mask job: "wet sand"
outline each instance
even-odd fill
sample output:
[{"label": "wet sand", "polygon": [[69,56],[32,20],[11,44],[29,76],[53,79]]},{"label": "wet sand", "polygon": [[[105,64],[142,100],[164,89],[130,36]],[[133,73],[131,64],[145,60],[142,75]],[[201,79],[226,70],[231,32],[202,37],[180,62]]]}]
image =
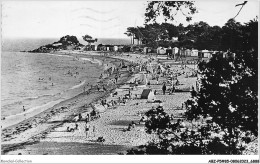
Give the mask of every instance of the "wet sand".
[{"label": "wet sand", "polygon": [[[108,92],[97,92],[90,89],[90,93],[82,93],[75,97],[68,100],[63,101],[53,107],[46,110],[19,123],[8,127],[2,130],[2,134],[1,138],[2,144],[2,153],[9,149],[9,148],[14,147],[21,145],[25,143],[29,144],[30,143],[34,143],[41,137],[55,127],[60,125],[69,120],[75,117],[75,115],[83,111],[87,111],[90,109],[86,106],[90,103],[100,99],[101,98],[108,95],[110,91],[114,90],[119,85],[129,78],[128,73],[125,71],[122,75],[121,79],[119,79],[119,83],[116,85],[108,87]],[[112,62],[114,64],[118,64],[122,61],[113,59]],[[103,80],[103,83],[107,83],[107,82],[113,75]],[[97,58],[104,59],[104,57],[95,56]]]},{"label": "wet sand", "polygon": [[[153,107],[157,107],[159,103],[150,103],[145,99],[139,99],[144,88],[149,88],[157,91],[156,99],[162,101],[163,107],[166,112],[173,115],[175,119],[184,118],[185,109],[181,107],[185,101],[191,97],[190,90],[195,84],[197,77],[189,77],[194,69],[188,67],[182,68],[178,65],[172,65],[171,68],[179,72],[178,79],[180,83],[176,88],[183,91],[170,94],[168,90],[164,96],[162,93],[162,83],[168,80],[164,77],[159,77],[158,84],[156,80],[148,76],[149,81],[152,85],[140,85],[130,92],[138,97],[130,99],[124,104],[117,105],[100,114],[100,118],[94,120],[89,122],[90,130],[87,137],[84,130],[86,125],[85,121],[72,122],[77,113],[81,113],[84,118],[91,108],[86,105],[92,102],[97,103],[97,100],[104,98],[108,101],[117,99],[125,95],[129,92],[129,85],[135,78],[139,78],[145,72],[137,72],[131,76],[125,72],[124,76],[120,78],[118,85],[113,87],[109,92],[103,93],[95,93],[91,94],[91,98],[82,94],[70,100],[63,102],[51,110],[58,110],[59,114],[53,116],[40,126],[27,130],[9,141],[2,142],[2,154],[13,155],[20,153],[24,155],[33,154],[42,155],[40,154],[57,155],[68,154],[72,155],[81,154],[92,155],[103,154],[113,154],[124,153],[132,147],[138,146],[157,139],[156,135],[145,133],[145,124],[139,122],[142,115]],[[131,54],[131,55],[126,55],[109,56],[114,58],[137,62],[141,61],[146,61],[150,58],[146,55]],[[75,127],[76,122],[78,125],[78,129],[72,132],[66,132],[67,127]],[[129,131],[127,131],[128,125],[134,121],[137,126]],[[152,64],[158,64],[160,61],[153,60]],[[118,92],[118,94],[112,97],[110,93]],[[96,139],[103,137],[104,141],[100,142]],[[167,88],[170,87],[168,83]],[[63,106],[63,113],[61,111]],[[15,137],[13,134],[11,137]]]}]

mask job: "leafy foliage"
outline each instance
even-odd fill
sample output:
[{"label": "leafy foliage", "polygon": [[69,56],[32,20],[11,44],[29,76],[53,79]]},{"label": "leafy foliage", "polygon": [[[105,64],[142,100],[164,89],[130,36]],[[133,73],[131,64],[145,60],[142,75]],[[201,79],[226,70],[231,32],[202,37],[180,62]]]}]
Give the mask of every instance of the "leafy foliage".
[{"label": "leafy foliage", "polygon": [[97,38],[93,39],[91,36],[86,34],[87,35],[82,36],[83,40],[89,43],[90,44],[96,42],[97,42]]},{"label": "leafy foliage", "polygon": [[192,19],[191,15],[196,13],[197,11],[198,10],[194,7],[194,3],[191,1],[150,1],[147,6],[145,16],[145,21],[146,23],[152,20],[153,21],[155,22],[156,18],[162,14],[163,18],[164,16],[165,21],[169,19],[170,20],[174,20],[174,16],[177,15],[178,12],[180,12],[186,17],[186,21],[188,21],[192,20]]},{"label": "leafy foliage", "polygon": [[29,52],[34,52],[38,53],[39,52],[43,53],[47,53],[54,50],[61,49],[66,50],[80,48],[82,46],[83,46],[78,40],[76,36],[73,36],[67,35],[62,37],[58,40],[60,41],[54,42],[55,43],[45,45],[38,48],[34,50],[33,50]]},{"label": "leafy foliage", "polygon": [[[190,103],[191,107],[187,113],[191,120],[195,116],[203,115],[204,117],[209,116],[213,118],[211,119],[223,128],[228,128],[230,133],[234,134],[234,129],[237,128],[244,130],[248,130],[252,132],[257,136],[258,129],[257,126],[258,118],[257,120],[258,106],[258,67],[257,54],[258,48],[254,42],[257,41],[252,37],[257,34],[257,22],[251,22],[243,28],[244,33],[243,38],[243,43],[240,47],[245,47],[243,51],[236,51],[236,55],[235,58],[223,58],[223,54],[218,54],[211,59],[209,63],[202,62],[199,66],[200,72],[202,76],[200,91],[194,101]],[[234,54],[229,53],[229,57]]]},{"label": "leafy foliage", "polygon": [[257,56],[258,48],[257,44],[258,28],[258,23],[256,19],[248,23],[244,26],[239,27],[241,41],[237,43],[241,48],[227,54],[219,53],[212,57],[208,63],[202,61],[199,65],[199,69],[201,77],[201,86],[199,92],[192,90],[192,97],[187,102],[186,120],[184,125],[179,120],[176,124],[162,108],[152,109],[146,113],[147,119],[146,126],[146,133],[154,133],[158,135],[158,139],[134,149],[129,150],[126,154],[242,154],[246,145],[254,140],[258,135],[258,63]]},{"label": "leafy foliage", "polygon": [[61,43],[65,45],[69,43],[78,44],[79,44],[79,42],[76,36],[73,36],[67,35],[62,37],[61,37],[59,41],[57,42],[60,43]]},{"label": "leafy foliage", "polygon": [[242,47],[239,46],[242,44],[242,25],[238,22],[237,22],[233,19],[229,19],[231,20],[228,20],[224,27],[223,25],[222,32],[222,42],[221,49],[224,50],[229,50],[233,52],[237,50],[241,50]]},{"label": "leafy foliage", "polygon": [[163,46],[165,47],[170,46],[174,46],[177,44],[172,41],[172,37],[178,37],[178,46],[190,49],[193,48],[201,50],[205,49],[212,50],[225,51],[229,50],[233,52],[236,50],[242,50],[242,40],[243,26],[239,23],[231,19],[223,27],[215,26],[211,26],[206,23],[202,21],[189,25],[185,28],[181,23],[177,26],[167,23],[157,24],[159,23],[147,24],[143,27],[127,27],[126,35],[135,39],[141,40],[142,43],[155,48],[159,46]]}]

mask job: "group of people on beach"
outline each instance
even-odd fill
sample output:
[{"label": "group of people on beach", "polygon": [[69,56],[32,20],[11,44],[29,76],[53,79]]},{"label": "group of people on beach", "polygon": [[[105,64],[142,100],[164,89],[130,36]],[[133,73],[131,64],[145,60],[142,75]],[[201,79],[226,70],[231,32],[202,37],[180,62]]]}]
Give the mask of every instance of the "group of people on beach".
[{"label": "group of people on beach", "polygon": [[[45,79],[46,78],[42,78],[40,76],[38,79],[39,82],[43,82]],[[50,80],[48,81],[52,81],[52,77],[47,78]],[[51,86],[54,86],[54,84],[55,83],[51,82]],[[47,89],[46,86],[45,88]]]},{"label": "group of people on beach", "polygon": [[[85,121],[85,127],[84,132],[85,130],[86,137],[88,137],[90,132],[90,121],[92,121],[94,117],[95,118],[99,118],[100,116],[100,114],[94,110],[91,111],[91,112],[87,114],[85,118],[83,119],[81,114],[79,114],[75,120],[76,122],[74,127],[73,128],[69,127],[67,127],[67,131],[70,132],[74,132],[74,130],[78,130],[78,126],[77,122],[80,121]],[[108,101],[105,99],[101,99],[99,104],[107,108],[113,107],[117,105],[122,105],[126,103],[127,99],[129,99],[131,94],[131,91],[129,91],[127,95],[125,95],[122,97],[120,97],[119,95],[118,100],[112,100]],[[112,72],[115,73],[114,78],[115,79],[111,78],[114,80],[114,84],[118,82],[118,80],[121,76],[119,69],[126,65],[123,62],[119,64],[119,66],[114,69],[110,69],[104,73],[100,75],[100,79],[103,79],[104,77],[103,75],[107,73],[111,75]],[[98,91],[107,91],[106,85],[107,86],[110,84],[108,83],[106,84],[98,84],[94,86],[92,86],[92,84],[90,89],[95,89]],[[111,96],[117,95],[117,92],[113,92]],[[86,86],[84,86],[83,91],[86,92]],[[93,132],[95,132],[95,126],[93,126]],[[136,124],[132,124],[132,128],[134,125]],[[93,104],[89,104],[92,105],[93,107]],[[87,87],[89,85],[88,83]]]},{"label": "group of people on beach", "polygon": [[[140,71],[144,71],[148,74],[149,74],[156,79],[156,83],[159,84],[159,80],[161,76],[167,79],[162,84],[162,90],[164,95],[166,94],[167,90],[167,84],[170,83],[170,93],[171,93],[175,92],[176,86],[180,85],[180,83],[177,77],[183,74],[183,71],[182,73],[173,69],[172,71],[170,66],[163,67],[161,64],[159,67],[151,69],[151,65],[152,59],[149,61],[137,64],[135,63],[131,63],[127,65],[123,62],[120,63],[118,67],[109,68],[102,73],[99,78],[104,80],[105,75],[111,76],[113,72],[115,77],[109,80],[116,84],[121,75],[119,70],[123,69],[121,68],[125,68],[130,72]],[[125,105],[128,99],[131,99],[132,97],[131,89],[129,88],[128,94],[118,96],[118,97],[119,98],[108,101],[105,99],[101,99],[99,104],[107,108],[113,107],[119,105]],[[92,132],[90,129],[90,122],[92,117],[98,114],[94,109],[91,113],[87,114],[87,115],[85,119],[85,129],[84,129],[86,137],[89,137],[90,133],[91,132],[95,133],[96,129],[94,125]],[[98,84],[94,86],[91,86],[91,90],[92,89],[96,88],[97,91],[107,91],[107,86],[110,85],[108,80],[107,84]],[[130,131],[136,127],[136,123],[135,122],[131,122],[126,129],[126,131]],[[139,124],[143,122],[147,119],[143,116],[142,116],[139,122]],[[111,92],[111,97],[117,96],[119,94],[116,92],[112,93]],[[181,120],[178,120],[176,124],[174,124],[174,126],[181,125]],[[78,130],[78,125],[76,122],[74,130]],[[83,120],[82,116],[79,116],[79,120]],[[84,88],[84,93],[85,91],[85,86]],[[70,131],[70,129],[67,130]]]},{"label": "group of people on beach", "polygon": [[[68,132],[74,132],[75,130],[79,130],[79,127],[78,122],[84,121],[85,123],[84,132],[87,138],[88,136],[89,138],[90,128],[90,121],[92,121],[92,117],[96,116],[99,114],[94,110],[91,111],[91,112],[87,114],[85,118],[83,118],[81,113],[80,113],[76,116],[74,120],[75,124],[75,126],[73,127],[68,126],[66,130]],[[93,133],[95,133],[96,129],[95,130],[95,126],[93,126]]]}]

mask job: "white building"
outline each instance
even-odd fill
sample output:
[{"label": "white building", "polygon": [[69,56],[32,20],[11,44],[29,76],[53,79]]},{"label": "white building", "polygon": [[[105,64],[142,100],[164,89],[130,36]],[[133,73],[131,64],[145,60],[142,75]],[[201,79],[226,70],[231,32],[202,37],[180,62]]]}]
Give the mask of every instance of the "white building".
[{"label": "white building", "polygon": [[118,52],[116,51],[118,51],[118,46],[114,46],[114,51]]},{"label": "white building", "polygon": [[191,54],[191,56],[197,57],[198,55],[198,50],[194,49],[192,49]]},{"label": "white building", "polygon": [[191,56],[191,50],[187,49],[186,48],[185,52],[184,52],[186,57],[189,56]]},{"label": "white building", "polygon": [[211,56],[211,55],[210,51],[206,50],[202,50],[202,57],[205,58],[210,58]]},{"label": "white building", "polygon": [[179,52],[179,48],[175,47],[173,49],[173,54],[177,54]]}]

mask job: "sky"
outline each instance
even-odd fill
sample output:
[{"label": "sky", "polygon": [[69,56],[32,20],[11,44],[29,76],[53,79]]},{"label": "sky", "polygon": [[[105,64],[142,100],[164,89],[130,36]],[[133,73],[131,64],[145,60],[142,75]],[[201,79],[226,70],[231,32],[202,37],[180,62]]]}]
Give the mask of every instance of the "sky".
[{"label": "sky", "polygon": [[[132,1],[104,1],[98,0],[100,1],[2,1],[1,9],[2,19],[2,38],[9,38],[59,38],[65,35],[73,35],[80,37],[86,34],[90,35],[95,38],[128,38],[124,33],[127,27],[143,26],[144,22],[144,15],[147,1],[138,0]],[[206,0],[195,1],[195,7],[200,11],[193,16],[193,20],[187,24],[182,14],[177,14],[176,18],[173,22],[169,22],[177,25],[180,23],[186,25],[201,21],[207,22],[211,26],[215,25],[222,26],[227,22],[227,20],[235,16],[241,7],[235,7],[236,4],[243,3],[243,0]],[[243,8],[240,13],[236,18],[236,21],[243,23],[253,19],[259,16],[259,0],[250,0]],[[159,18],[157,22],[161,22]]]}]

